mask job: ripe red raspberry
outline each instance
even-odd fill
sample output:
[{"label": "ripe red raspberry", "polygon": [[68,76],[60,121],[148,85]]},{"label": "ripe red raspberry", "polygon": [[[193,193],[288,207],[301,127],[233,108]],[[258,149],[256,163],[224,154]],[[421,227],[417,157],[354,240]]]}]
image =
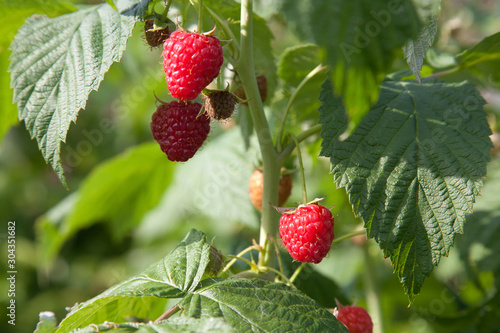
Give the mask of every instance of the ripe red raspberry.
[{"label": "ripe red raspberry", "polygon": [[201,146],[206,139],[210,130],[210,119],[204,114],[198,115],[202,107],[200,103],[182,102],[173,101],[167,104],[160,105],[152,117],[151,128],[154,139],[159,143],[162,151],[166,153],[170,161],[186,161],[192,157]]},{"label": "ripe red raspberry", "polygon": [[330,250],[334,235],[334,219],[330,211],[325,207],[312,202],[311,204],[302,205],[292,212],[284,212],[280,218],[279,227],[280,236],[285,246],[293,258],[301,262],[320,263]]},{"label": "ripe red raspberry", "polygon": [[214,36],[210,36],[182,31],[177,30],[171,34],[164,44],[163,58],[163,62],[168,88],[172,96],[180,100],[194,100],[204,88],[214,79],[218,76],[221,67],[223,63],[223,51],[219,39]]},{"label": "ripe red raspberry", "polygon": [[[249,180],[249,192],[250,198],[254,207],[260,211],[262,211],[263,184],[264,180],[262,169],[258,169],[254,171]],[[289,197],[291,193],[292,187],[292,176],[289,174],[282,174],[279,182],[278,197],[278,206],[283,205]]]},{"label": "ripe red raspberry", "polygon": [[373,324],[371,318],[365,309],[361,307],[355,306],[343,306],[338,310],[337,319],[347,327],[350,333],[373,333]]}]

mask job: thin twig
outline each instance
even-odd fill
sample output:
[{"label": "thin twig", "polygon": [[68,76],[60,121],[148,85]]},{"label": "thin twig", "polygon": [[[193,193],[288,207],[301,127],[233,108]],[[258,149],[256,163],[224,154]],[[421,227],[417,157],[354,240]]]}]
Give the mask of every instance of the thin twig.
[{"label": "thin twig", "polygon": [[361,231],[356,231],[342,236],[335,239],[334,240],[332,243],[337,243],[346,239],[347,239],[360,235],[362,235],[366,234],[365,230],[359,230]]},{"label": "thin twig", "polygon": [[289,280],[292,284],[296,279],[306,264],[307,263],[303,262],[302,263],[295,271],[292,275]]},{"label": "thin twig", "polygon": [[169,318],[179,311],[181,311],[177,303],[176,305],[175,305],[164,313],[153,322],[156,323],[157,323],[163,320],[165,320]]},{"label": "thin twig", "polygon": [[221,275],[228,271],[231,266],[243,255],[252,250],[259,250],[258,246],[254,245],[248,247],[239,253],[235,256],[234,256],[232,260],[228,262],[224,268],[220,273],[219,275]]}]

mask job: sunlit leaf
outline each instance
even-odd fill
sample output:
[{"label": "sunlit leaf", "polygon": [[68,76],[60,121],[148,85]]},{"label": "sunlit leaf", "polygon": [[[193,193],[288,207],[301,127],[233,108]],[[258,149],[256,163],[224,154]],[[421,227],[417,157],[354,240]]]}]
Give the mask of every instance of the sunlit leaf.
[{"label": "sunlit leaf", "polygon": [[338,187],[345,187],[355,214],[363,218],[369,237],[373,237],[390,259],[410,299],[419,292],[425,279],[439,262],[441,257],[447,255],[454,243],[455,235],[463,232],[466,214],[472,213],[472,207],[482,185],[482,179],[486,174],[486,164],[490,158],[490,131],[483,108],[484,101],[471,83],[447,83],[434,79],[423,79],[421,85],[411,81],[384,81],[379,99],[353,133],[342,142],[338,138],[347,125],[341,100],[333,97],[332,87],[329,82],[325,82],[321,96],[320,121],[323,125],[321,133],[323,140],[321,154],[330,158],[335,181]]},{"label": "sunlit leaf", "polygon": [[84,107],[91,91],[96,90],[113,62],[119,61],[126,45],[127,40],[136,21],[141,18],[136,16],[137,1],[129,0],[122,0],[117,3],[122,12],[116,12],[106,3],[54,18],[42,16],[34,16],[28,19],[18,31],[11,45],[12,50],[10,67],[13,96],[18,108],[20,120],[24,120],[31,137],[35,138],[45,160],[50,163],[64,185],[66,184],[60,153],[61,142],[65,141],[70,124],[75,121],[79,110]]}]

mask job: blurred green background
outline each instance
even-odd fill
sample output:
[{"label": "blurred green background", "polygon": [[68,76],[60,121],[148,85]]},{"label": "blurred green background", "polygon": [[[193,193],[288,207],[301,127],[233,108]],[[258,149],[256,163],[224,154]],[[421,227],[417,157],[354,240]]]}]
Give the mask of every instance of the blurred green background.
[{"label": "blurred green background", "polygon": [[[40,311],[54,311],[59,321],[63,318],[67,307],[91,298],[107,288],[140,271],[171,251],[191,228],[202,229],[223,253],[235,254],[258,237],[258,212],[251,206],[247,192],[247,180],[259,160],[259,153],[253,137],[249,139],[247,150],[239,127],[232,122],[212,124],[213,130],[202,151],[186,164],[174,164],[167,161],[152,140],[148,124],[155,107],[154,91],[162,100],[169,99],[161,62],[161,50],[151,50],[142,37],[143,23],[137,23],[121,62],[113,65],[96,93],[91,93],[86,108],[80,112],[77,123],[72,125],[62,152],[69,189],[65,190],[50,167],[46,165],[36,145],[22,124],[8,125],[16,122],[9,89],[8,44],[26,17],[35,13],[58,15],[71,10],[75,2],[59,2],[48,12],[42,1],[32,1],[33,7],[14,8],[7,2],[0,5],[13,12],[6,27],[0,29],[1,101],[0,134],[7,131],[0,144],[0,205],[1,229],[0,268],[4,277],[7,254],[6,237],[8,221],[16,221],[16,327],[9,326],[5,319],[8,283],[3,277],[0,281],[0,332],[29,332],[34,331]],[[500,235],[500,161],[497,150],[489,166],[486,184],[466,227],[465,236],[458,236],[455,248],[426,281],[422,292],[411,307],[388,260],[384,260],[377,244],[371,240],[363,245],[348,240],[337,244],[329,255],[316,269],[340,286],[339,296],[366,307],[376,297],[380,300],[386,332],[500,332],[500,302],[500,264],[498,239]],[[447,0],[442,2],[440,28],[434,48],[436,62],[471,46],[490,34],[500,31],[500,3],[496,1],[469,1]],[[318,157],[320,142],[315,138],[304,151],[309,197],[325,197],[324,206],[333,206],[336,235],[340,236],[360,227],[360,221],[354,217],[344,191],[335,189],[327,160]],[[276,60],[289,47],[302,43],[291,33],[279,11],[281,1],[256,1],[256,12],[265,18],[274,35],[272,46]],[[477,82],[485,99],[493,130],[500,130],[500,93],[497,82],[461,73]],[[273,125],[285,105],[293,87],[283,85],[278,81],[266,103],[266,110]],[[315,121],[317,105],[316,96],[296,107],[289,125],[298,129]],[[103,204],[116,206],[116,212],[99,215],[100,204],[89,199],[84,207],[74,207],[80,193],[107,199]],[[296,172],[290,206],[301,200],[300,177]],[[76,210],[91,217],[72,215],[75,229],[64,230],[64,220]],[[247,124],[245,106],[240,106],[235,117],[244,128]],[[318,91],[322,78],[311,81],[307,91]],[[142,156],[131,155],[130,150],[141,144]],[[403,60],[395,65],[395,70],[407,69]],[[93,184],[102,184],[97,193],[90,192]],[[121,154],[117,164],[105,162]],[[291,159],[288,166],[297,169],[297,160]],[[119,173],[116,165],[123,165],[123,174]],[[185,5],[183,15],[192,15]],[[66,234],[67,242],[58,233]]]}]

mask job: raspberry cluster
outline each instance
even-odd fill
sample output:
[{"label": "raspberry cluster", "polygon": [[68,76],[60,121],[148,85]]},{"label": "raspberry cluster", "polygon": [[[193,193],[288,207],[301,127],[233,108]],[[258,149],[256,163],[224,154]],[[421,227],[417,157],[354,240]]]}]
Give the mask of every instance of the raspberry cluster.
[{"label": "raspberry cluster", "polygon": [[[191,158],[202,145],[206,139],[210,130],[210,119],[206,113],[200,114],[202,105],[193,101],[210,82],[218,76],[223,62],[223,53],[220,41],[214,36],[188,32],[183,30],[178,30],[171,33],[169,31],[169,37],[164,41],[163,62],[168,88],[172,96],[179,100],[167,104],[162,102],[152,117],[151,128],[154,139],[159,143],[162,150],[171,161],[186,161]],[[165,33],[161,36],[150,36],[154,43],[165,37]],[[146,32],[158,32],[150,27],[151,23],[146,22]]]}]

